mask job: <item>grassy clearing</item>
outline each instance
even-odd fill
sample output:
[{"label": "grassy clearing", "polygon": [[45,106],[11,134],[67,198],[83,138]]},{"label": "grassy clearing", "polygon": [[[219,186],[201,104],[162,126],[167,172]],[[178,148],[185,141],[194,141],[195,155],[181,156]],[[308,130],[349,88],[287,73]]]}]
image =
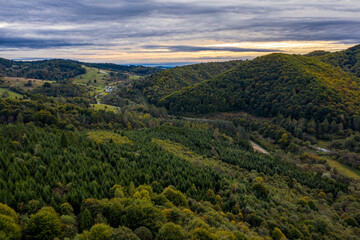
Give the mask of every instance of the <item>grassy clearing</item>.
[{"label": "grassy clearing", "polygon": [[111,111],[115,112],[120,108],[118,108],[114,106],[103,104],[91,104],[91,107],[95,110],[99,111],[100,110]]},{"label": "grassy clearing", "polygon": [[135,75],[129,75],[129,80],[138,80],[142,78],[141,76]]},{"label": "grassy clearing", "polygon": [[316,144],[316,146],[323,148],[328,149],[329,143],[329,142],[321,140],[319,140]]},{"label": "grassy clearing", "polygon": [[105,87],[106,87],[107,83],[108,76],[107,71],[94,68],[85,67],[86,69],[86,73],[82,75],[76,76],[74,79],[74,83],[77,84],[88,87],[89,91],[93,93],[98,93],[104,91]]},{"label": "grassy clearing", "polygon": [[339,162],[329,158],[326,158],[326,160],[330,167],[337,169],[338,172],[343,175],[347,177],[352,178],[358,180],[360,180],[360,171],[349,167],[340,163]]},{"label": "grassy clearing", "polygon": [[165,150],[182,159],[189,161],[196,161],[203,160],[203,157],[190,150],[181,144],[179,143],[173,142],[169,140],[152,139],[152,142],[156,144]]},{"label": "grassy clearing", "polygon": [[117,144],[128,144],[132,145],[133,143],[130,139],[125,136],[122,136],[118,134],[110,132],[102,131],[90,131],[92,132],[87,132],[88,137],[97,143],[108,143],[111,141],[112,141]]},{"label": "grassy clearing", "polygon": [[[336,169],[338,173],[346,177],[352,178],[353,179],[360,180],[360,171],[352,168],[341,163],[333,159],[328,155],[325,154],[321,152],[319,152],[313,149],[308,149],[307,153],[310,154],[320,157],[325,160],[331,168]],[[327,147],[327,146],[326,142],[322,141],[323,142],[318,142],[317,145],[318,146],[325,148]]]},{"label": "grassy clearing", "polygon": [[6,91],[9,95],[8,98],[19,99],[23,98],[21,97],[23,96],[19,94],[9,90],[9,89],[0,88],[0,96],[1,98]]},{"label": "grassy clearing", "polygon": [[[35,88],[40,87],[46,82],[51,82],[52,81],[33,79],[31,79],[16,77],[6,77],[4,78],[6,82],[7,83],[12,87],[18,87],[26,91],[28,90],[32,90]],[[29,82],[27,81],[31,80],[32,84],[32,86],[24,86]]]},{"label": "grassy clearing", "polygon": [[94,68],[85,67],[86,69],[86,73],[75,77],[74,80],[75,83],[86,84],[90,81],[94,82],[94,80],[95,80],[100,83],[104,83],[108,75],[105,71]]},{"label": "grassy clearing", "polygon": [[240,172],[240,168],[236,166],[225,163],[215,158],[207,158],[196,153],[179,143],[170,141],[170,140],[153,139],[150,141],[157,145],[164,150],[184,160],[192,163],[197,166],[202,167],[209,167],[213,169],[220,174],[226,174],[233,177],[237,176]]},{"label": "grassy clearing", "polygon": [[[74,83],[77,84],[87,87],[91,93],[96,94],[97,92],[97,94],[104,91],[106,86],[115,86],[121,83],[123,83],[127,81],[138,80],[142,78],[141,76],[125,73],[129,76],[129,80],[123,80],[117,81],[113,79],[110,75],[111,71],[96,68],[92,68],[83,66],[86,70],[86,73],[75,77],[74,79]],[[116,76],[116,72],[114,72],[115,74]]]}]

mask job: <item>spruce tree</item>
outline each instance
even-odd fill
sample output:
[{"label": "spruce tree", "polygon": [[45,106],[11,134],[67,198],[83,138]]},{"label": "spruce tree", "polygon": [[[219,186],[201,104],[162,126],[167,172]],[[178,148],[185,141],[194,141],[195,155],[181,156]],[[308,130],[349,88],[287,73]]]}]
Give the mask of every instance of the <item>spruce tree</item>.
[{"label": "spruce tree", "polygon": [[68,142],[67,138],[64,133],[61,135],[60,144],[62,148],[66,148],[68,146]]},{"label": "spruce tree", "polygon": [[81,219],[80,226],[83,231],[85,230],[89,230],[92,226],[94,221],[93,220],[92,216],[90,212],[87,208],[85,208],[82,214]]}]

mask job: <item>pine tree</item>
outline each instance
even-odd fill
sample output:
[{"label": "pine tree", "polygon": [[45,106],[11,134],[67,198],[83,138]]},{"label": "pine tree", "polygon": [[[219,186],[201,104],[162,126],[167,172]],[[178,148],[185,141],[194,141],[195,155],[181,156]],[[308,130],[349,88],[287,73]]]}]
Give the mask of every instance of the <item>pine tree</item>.
[{"label": "pine tree", "polygon": [[16,122],[19,123],[23,123],[24,122],[24,118],[21,112],[17,115]]},{"label": "pine tree", "polygon": [[64,133],[61,135],[60,144],[62,148],[66,148],[68,146],[68,142],[67,138]]},{"label": "pine tree", "polygon": [[134,194],[135,192],[135,186],[133,182],[130,182],[129,189],[128,193],[129,191],[129,195],[131,198]]},{"label": "pine tree", "polygon": [[80,226],[82,230],[89,230],[92,226],[94,222],[94,221],[89,210],[86,208],[85,208],[81,216],[81,221]]}]

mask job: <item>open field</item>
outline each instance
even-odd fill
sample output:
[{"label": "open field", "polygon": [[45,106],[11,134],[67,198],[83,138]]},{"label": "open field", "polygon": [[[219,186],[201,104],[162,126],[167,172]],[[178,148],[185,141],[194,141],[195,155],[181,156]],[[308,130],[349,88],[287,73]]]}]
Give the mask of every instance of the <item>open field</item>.
[{"label": "open field", "polygon": [[135,75],[129,75],[129,80],[138,80],[142,78],[141,76]]},{"label": "open field", "polygon": [[112,141],[117,144],[128,144],[133,145],[133,143],[128,137],[119,135],[119,134],[114,133],[105,131],[88,131],[87,134],[89,138],[98,143],[108,143],[111,141]]},{"label": "open field", "polygon": [[2,97],[5,92],[8,92],[9,96],[7,97],[11,98],[15,98],[13,99],[18,98],[18,99],[22,98],[22,95],[19,94],[9,90],[10,89],[0,88],[0,97]]},{"label": "open field", "polygon": [[358,180],[360,180],[360,171],[349,167],[340,163],[339,162],[329,158],[326,158],[326,160],[330,167],[337,169],[338,172],[343,175],[347,177],[352,178]]},{"label": "open field", "polygon": [[[331,168],[336,169],[338,173],[346,177],[352,178],[353,179],[360,180],[360,170],[355,169],[345,165],[331,158],[332,157],[325,152],[317,150],[314,148],[310,149],[308,149],[307,153],[311,154],[316,155],[323,158]],[[323,147],[326,147],[327,145],[325,141],[323,141],[319,143],[316,144],[319,145]]]},{"label": "open field", "polygon": [[[325,156],[325,158],[330,167],[334,168],[335,169],[341,174],[346,177],[352,178],[358,180],[360,180],[360,170],[355,169],[345,165],[335,160],[331,159],[331,157],[329,156]],[[326,141],[325,141],[322,140],[317,142],[317,146],[321,146],[319,147],[314,147],[317,148],[324,154],[329,153],[327,149],[328,149],[329,143]]]},{"label": "open field", "polygon": [[74,78],[74,83],[77,84],[87,87],[88,87],[89,91],[90,92],[94,94],[97,93],[104,91],[105,88],[107,84],[106,85],[106,81],[108,74],[108,73],[103,70],[100,70],[96,68],[92,68],[86,67],[86,73],[82,75],[80,75]]},{"label": "open field", "polygon": [[[10,86],[14,87],[18,87],[26,91],[28,90],[32,90],[35,88],[40,87],[46,82],[50,82],[52,81],[34,79],[15,77],[5,77],[4,79],[7,84],[8,82]],[[28,83],[29,79],[32,83],[32,86],[24,86]]]},{"label": "open field", "polygon": [[81,84],[85,84],[86,85],[90,80],[92,85],[94,82],[95,79],[96,81],[96,83],[100,84],[101,83],[105,83],[105,80],[108,74],[106,71],[95,68],[84,67],[86,68],[86,73],[82,75],[80,75],[74,78],[74,82],[77,83]]},{"label": "open field", "polygon": [[329,146],[330,142],[322,140],[318,140],[316,144],[317,146],[322,148],[329,149]]},{"label": "open field", "polygon": [[117,108],[117,107],[109,105],[103,104],[91,104],[91,107],[95,110],[103,110],[116,112]]},{"label": "open field", "polygon": [[86,69],[86,73],[82,75],[80,75],[74,78],[74,83],[77,84],[87,87],[90,93],[94,94],[98,94],[102,92],[106,95],[105,88],[108,86],[116,86],[121,83],[126,83],[124,82],[134,80],[138,80],[143,77],[136,75],[124,73],[129,76],[129,80],[116,80],[116,77],[111,77],[110,75],[111,71],[95,68],[88,67],[82,66]]}]

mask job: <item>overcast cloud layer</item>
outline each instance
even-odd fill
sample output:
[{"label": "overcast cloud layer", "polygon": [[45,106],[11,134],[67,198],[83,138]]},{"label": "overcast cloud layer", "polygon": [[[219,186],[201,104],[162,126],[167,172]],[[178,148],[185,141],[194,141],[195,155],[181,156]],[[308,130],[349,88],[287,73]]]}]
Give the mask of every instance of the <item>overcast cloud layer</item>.
[{"label": "overcast cloud layer", "polygon": [[[360,0],[354,0],[222,0],[191,0],[63,0],[59,1],[49,0],[0,0],[0,56],[10,58],[48,58],[59,57],[102,62],[107,61],[123,63],[181,61],[196,61],[200,59],[228,59],[254,56],[271,52],[296,51],[296,46],[303,42],[318,42],[321,47],[332,46],[331,49],[340,49],[344,46],[360,43]],[[263,42],[281,43],[285,41],[299,43],[294,45],[259,44]]]}]

